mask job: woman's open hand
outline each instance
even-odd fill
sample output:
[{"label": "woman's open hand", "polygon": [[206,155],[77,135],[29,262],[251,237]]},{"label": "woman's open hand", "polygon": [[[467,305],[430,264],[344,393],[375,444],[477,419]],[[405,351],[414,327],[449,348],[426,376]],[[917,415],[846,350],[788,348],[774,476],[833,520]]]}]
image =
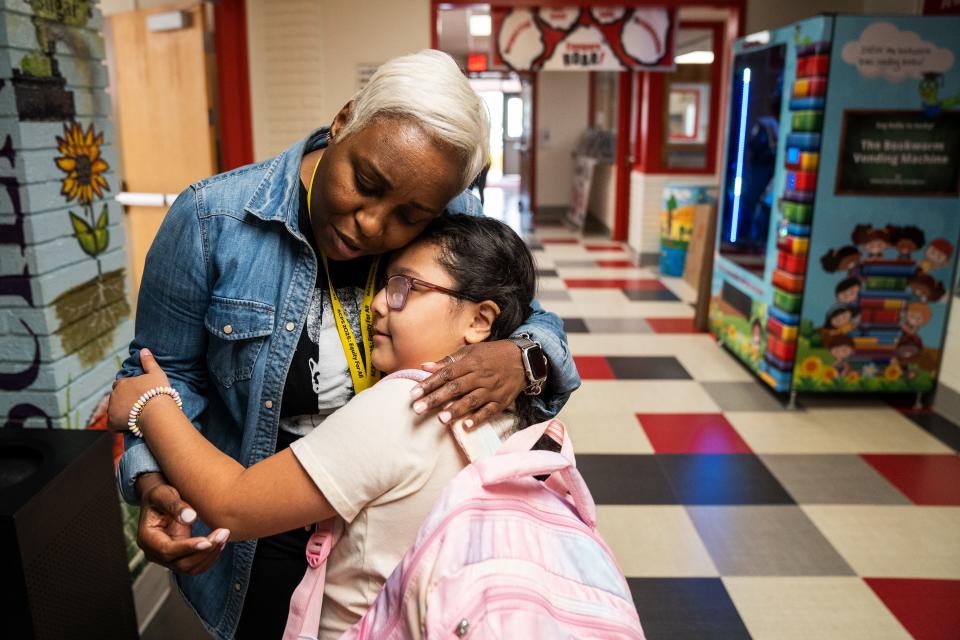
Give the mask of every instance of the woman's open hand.
[{"label": "woman's open hand", "polygon": [[438,416],[441,422],[449,424],[461,418],[465,419],[464,425],[468,428],[488,420],[509,407],[528,384],[525,373],[520,349],[508,339],[465,346],[437,363],[425,363],[421,366],[434,374],[413,388],[414,410],[421,414],[437,407],[443,407]]},{"label": "woman's open hand", "polygon": [[134,404],[144,393],[153,388],[163,386],[170,386],[167,376],[157,363],[150,351],[146,349],[141,349],[140,354],[141,366],[145,372],[141,375],[118,379],[114,383],[110,399],[108,413],[109,429],[117,431],[127,430],[129,414]]}]

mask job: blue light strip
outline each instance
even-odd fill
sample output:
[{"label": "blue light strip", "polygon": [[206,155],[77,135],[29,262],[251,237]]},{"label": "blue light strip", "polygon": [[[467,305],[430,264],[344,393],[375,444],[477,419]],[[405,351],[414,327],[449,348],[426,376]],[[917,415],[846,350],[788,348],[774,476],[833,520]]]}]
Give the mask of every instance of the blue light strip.
[{"label": "blue light strip", "polygon": [[742,98],[740,108],[740,119],[736,175],[734,185],[734,201],[732,222],[730,230],[730,242],[735,244],[739,220],[741,192],[742,190],[742,176],[746,127],[746,122],[749,104],[749,97],[751,73],[750,68],[745,68],[743,74],[743,83]]}]

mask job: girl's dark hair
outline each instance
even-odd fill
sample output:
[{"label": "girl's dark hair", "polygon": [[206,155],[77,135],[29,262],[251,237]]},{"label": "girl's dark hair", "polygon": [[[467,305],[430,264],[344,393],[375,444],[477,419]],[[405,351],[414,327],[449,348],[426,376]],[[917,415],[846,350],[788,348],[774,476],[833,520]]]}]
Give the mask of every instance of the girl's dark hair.
[{"label": "girl's dark hair", "polygon": [[[536,277],[532,255],[523,240],[507,225],[492,218],[460,214],[444,214],[432,220],[415,240],[433,243],[439,249],[437,261],[450,275],[454,282],[453,289],[474,300],[492,300],[499,306],[501,312],[492,325],[489,340],[500,340],[508,337],[529,317],[536,288]],[[516,400],[516,409],[521,429],[534,423],[536,416],[529,396],[521,394]]]},{"label": "girl's dark hair", "polygon": [[821,265],[826,272],[832,273],[837,271],[844,260],[851,256],[855,255],[859,256],[859,250],[855,247],[851,245],[847,245],[837,249],[831,249],[820,258]]},{"label": "girl's dark hair", "polygon": [[531,303],[535,295],[536,281],[533,259],[523,240],[507,225],[492,218],[459,214],[444,214],[431,221],[415,241],[431,242],[439,248],[437,259],[440,265],[447,270],[454,282],[453,289],[474,300],[492,300],[500,307],[500,314],[492,325],[490,341],[508,338],[531,314]]}]

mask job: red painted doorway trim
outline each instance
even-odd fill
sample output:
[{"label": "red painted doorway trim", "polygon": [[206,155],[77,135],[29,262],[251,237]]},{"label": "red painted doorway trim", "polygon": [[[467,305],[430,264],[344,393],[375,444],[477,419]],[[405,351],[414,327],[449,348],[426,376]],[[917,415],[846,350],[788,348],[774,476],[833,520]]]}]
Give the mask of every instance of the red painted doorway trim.
[{"label": "red painted doorway trim", "polygon": [[225,171],[254,162],[253,143],[245,4],[244,0],[220,0],[214,4],[214,42],[216,63],[217,111],[219,123],[218,141],[219,171]]},{"label": "red painted doorway trim", "polygon": [[632,135],[632,114],[634,72],[630,71],[620,71],[618,79],[617,127],[615,156],[616,162],[614,223],[611,232],[612,241],[623,241],[627,240],[629,221],[630,182],[632,166],[630,147]]}]

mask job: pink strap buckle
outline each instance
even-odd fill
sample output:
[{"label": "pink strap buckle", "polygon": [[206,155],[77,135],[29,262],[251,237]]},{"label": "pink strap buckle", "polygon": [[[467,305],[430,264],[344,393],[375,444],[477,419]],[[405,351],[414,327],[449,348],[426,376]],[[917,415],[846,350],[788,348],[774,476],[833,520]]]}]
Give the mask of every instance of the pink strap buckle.
[{"label": "pink strap buckle", "polygon": [[306,546],[306,558],[310,567],[315,568],[325,562],[332,548],[332,532],[328,529],[314,532],[310,537]]}]

